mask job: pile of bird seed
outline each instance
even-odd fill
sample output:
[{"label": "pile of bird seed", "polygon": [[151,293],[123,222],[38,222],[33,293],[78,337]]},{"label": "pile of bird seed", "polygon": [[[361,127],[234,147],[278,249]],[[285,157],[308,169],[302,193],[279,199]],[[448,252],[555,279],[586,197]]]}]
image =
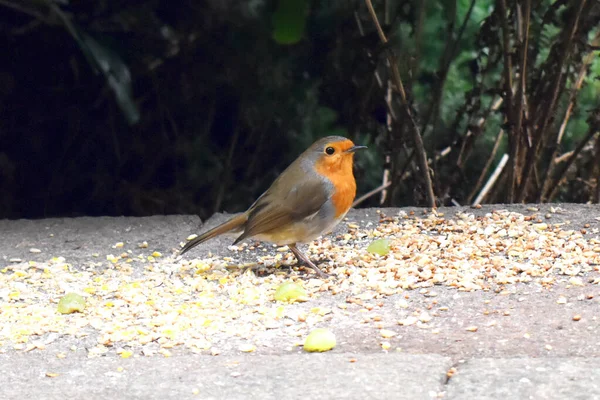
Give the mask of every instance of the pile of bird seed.
[{"label": "pile of bird seed", "polygon": [[[600,282],[595,276],[600,267],[600,240],[546,221],[516,213],[499,211],[477,217],[467,213],[459,213],[449,218],[434,211],[423,217],[401,213],[394,216],[381,216],[379,224],[347,223],[347,233],[320,238],[309,245],[305,253],[313,260],[321,260],[320,267],[332,277],[318,280],[312,272],[292,268],[296,261],[287,249],[262,245],[270,250],[266,256],[250,243],[230,247],[232,257],[213,257],[189,261],[166,257],[156,252],[151,256],[131,256],[135,251],[124,252],[121,256],[107,255],[105,262],[75,267],[59,255],[46,262],[16,262],[0,267],[0,351],[44,349],[54,342],[69,337],[73,343],[84,343],[90,357],[111,353],[124,357],[160,354],[167,357],[176,349],[217,355],[233,342],[239,351],[252,352],[263,346],[272,346],[274,336],[281,337],[280,346],[293,350],[312,327],[321,326],[337,314],[349,313],[344,304],[351,299],[367,302],[399,295],[407,291],[441,285],[464,291],[491,290],[513,284],[532,281],[550,287],[559,279],[575,286],[593,285]],[[280,284],[294,280],[305,288],[307,296],[304,302],[286,303],[274,301],[273,296]],[[57,311],[57,303],[68,292],[83,296],[86,306],[78,312],[63,315]],[[256,265],[239,265],[239,253],[255,254]],[[366,249],[376,240],[385,240],[385,250],[376,255]],[[125,250],[122,242],[113,247]]]}]

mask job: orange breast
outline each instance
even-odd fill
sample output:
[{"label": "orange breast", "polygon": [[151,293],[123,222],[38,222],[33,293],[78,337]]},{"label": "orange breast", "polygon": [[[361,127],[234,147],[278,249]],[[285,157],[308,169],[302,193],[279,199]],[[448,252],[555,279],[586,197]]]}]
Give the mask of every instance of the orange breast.
[{"label": "orange breast", "polygon": [[346,154],[336,163],[317,162],[315,168],[318,173],[330,180],[334,188],[334,193],[332,197],[332,201],[335,207],[336,211],[335,217],[337,218],[346,213],[353,203],[356,193],[356,184],[352,169],[353,159],[352,154]]},{"label": "orange breast", "polygon": [[332,197],[333,203],[336,209],[336,218],[346,213],[352,205],[356,194],[356,186],[355,181],[353,176],[351,176],[350,179],[340,180],[337,184],[333,183],[336,189],[335,193]]}]

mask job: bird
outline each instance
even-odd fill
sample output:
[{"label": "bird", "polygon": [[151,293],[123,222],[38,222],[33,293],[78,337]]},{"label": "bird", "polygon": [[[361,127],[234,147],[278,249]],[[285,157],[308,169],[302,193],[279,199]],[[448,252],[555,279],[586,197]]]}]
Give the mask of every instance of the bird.
[{"label": "bird", "polygon": [[180,250],[180,256],[203,242],[225,233],[239,233],[234,245],[248,238],[274,243],[281,246],[287,245],[295,256],[299,264],[305,264],[325,279],[328,275],[319,268],[296,246],[300,243],[307,243],[331,231],[345,216],[353,204],[356,193],[356,183],[353,171],[353,156],[356,151],[367,147],[354,144],[350,139],[340,136],[327,136],[316,141],[283,171],[266,191],[244,212],[188,241]]}]

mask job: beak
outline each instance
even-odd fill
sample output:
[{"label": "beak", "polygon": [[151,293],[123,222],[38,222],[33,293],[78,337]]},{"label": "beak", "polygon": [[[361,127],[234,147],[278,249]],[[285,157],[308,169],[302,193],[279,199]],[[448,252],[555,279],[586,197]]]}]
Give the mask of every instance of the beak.
[{"label": "beak", "polygon": [[358,150],[363,149],[367,149],[367,146],[356,146],[356,145],[352,147],[346,150],[345,149],[345,153],[353,153],[357,151]]}]

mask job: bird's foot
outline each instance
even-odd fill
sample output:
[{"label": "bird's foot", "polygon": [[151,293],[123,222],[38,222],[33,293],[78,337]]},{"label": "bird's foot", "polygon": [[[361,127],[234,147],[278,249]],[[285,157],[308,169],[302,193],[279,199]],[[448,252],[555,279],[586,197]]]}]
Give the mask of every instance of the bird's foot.
[{"label": "bird's foot", "polygon": [[295,256],[299,264],[303,264],[309,267],[314,270],[317,275],[322,278],[326,278],[330,277],[319,268],[305,255],[297,248],[295,244],[288,245],[288,246]]},{"label": "bird's foot", "polygon": [[[324,272],[318,267],[313,263],[309,261],[308,262],[304,260],[299,260],[298,264],[295,265],[300,266],[302,266],[307,267],[311,269],[321,278],[325,279],[330,277],[330,275]],[[308,274],[308,270],[307,273],[306,278],[309,278]],[[290,269],[291,271],[291,267],[290,265]]]}]

